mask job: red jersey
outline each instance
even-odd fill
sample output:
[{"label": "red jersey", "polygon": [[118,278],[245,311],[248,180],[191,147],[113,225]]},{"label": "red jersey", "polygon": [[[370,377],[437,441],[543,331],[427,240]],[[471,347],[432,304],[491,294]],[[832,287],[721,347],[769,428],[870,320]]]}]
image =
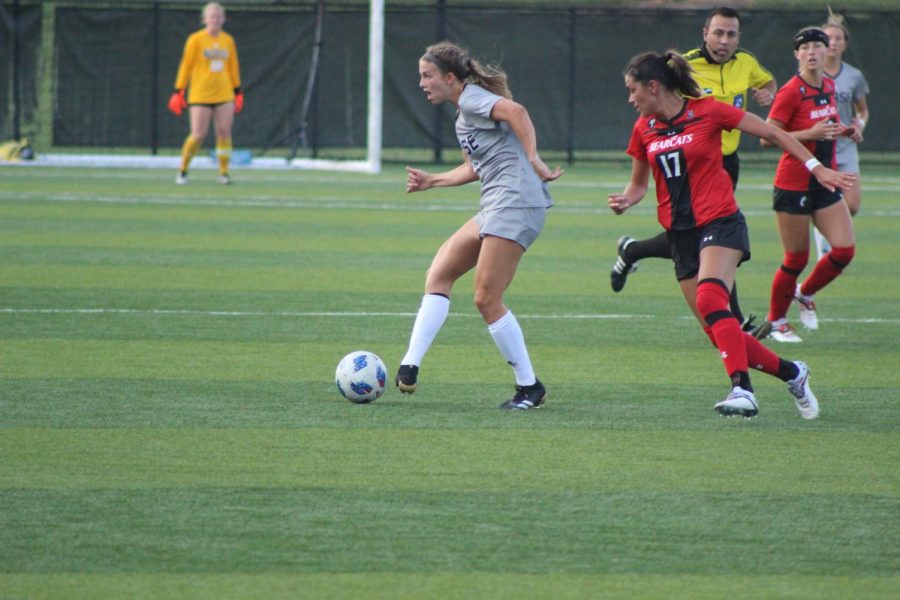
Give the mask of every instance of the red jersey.
[{"label": "red jersey", "polygon": [[738,209],[734,196],[731,178],[722,166],[722,131],[734,129],[745,115],[744,111],[710,97],[699,99],[687,99],[681,111],[669,122],[655,116],[641,117],[635,123],[627,152],[632,158],[650,163],[656,185],[659,223],[667,230],[686,230],[703,226],[716,219],[734,214]]},{"label": "red jersey", "polygon": [[[799,75],[794,75],[777,93],[769,113],[769,118],[784,123],[786,131],[797,131],[812,128],[818,121],[831,120],[835,122],[839,119],[835,96],[835,84],[832,78],[824,77],[821,88],[817,88],[805,82]],[[802,162],[785,152],[779,160],[774,182],[775,187],[790,191],[808,191],[812,176]],[[820,140],[802,143],[823,165],[834,168],[835,150],[836,140]]]}]

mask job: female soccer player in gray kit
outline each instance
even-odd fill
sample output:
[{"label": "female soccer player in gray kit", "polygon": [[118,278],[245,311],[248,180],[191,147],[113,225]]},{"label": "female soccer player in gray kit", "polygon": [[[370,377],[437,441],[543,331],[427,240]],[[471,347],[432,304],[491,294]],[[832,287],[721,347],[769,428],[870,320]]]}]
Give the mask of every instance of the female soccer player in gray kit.
[{"label": "female soccer player in gray kit", "polygon": [[[838,171],[860,174],[858,146],[863,140],[863,132],[871,116],[867,100],[869,86],[863,74],[860,70],[844,61],[843,56],[848,46],[850,37],[842,15],[832,13],[829,8],[829,16],[826,24],[820,27],[828,35],[829,44],[826,50],[824,73],[835,81],[835,98],[841,123],[846,126],[854,126],[854,133],[848,137],[839,137],[836,141],[836,162]],[[842,191],[851,216],[855,216],[859,211],[861,203],[861,185],[857,185]],[[830,250],[830,246],[818,229],[814,229],[816,248],[819,259]]]},{"label": "female soccer player in gray kit", "polygon": [[452,170],[436,174],[408,167],[407,193],[422,191],[435,187],[457,186],[481,179],[480,212],[451,235],[438,250],[427,273],[424,294],[412,331],[408,350],[401,362],[395,381],[402,393],[416,392],[419,365],[448,315],[452,287],[458,278],[475,267],[474,301],[504,359],[513,367],[517,390],[512,398],[499,406],[503,409],[520,410],[541,406],[547,392],[536,376],[517,320],[503,302],[503,294],[512,281],[521,257],[541,232],[552,201],[545,183],[559,178],[564,172],[558,167],[552,171],[538,156],[534,127],[525,108],[513,101],[503,72],[470,58],[465,50],[448,41],[429,46],[419,61],[420,87],[433,105],[451,101],[458,109],[455,125],[456,134],[463,151],[463,163]]}]

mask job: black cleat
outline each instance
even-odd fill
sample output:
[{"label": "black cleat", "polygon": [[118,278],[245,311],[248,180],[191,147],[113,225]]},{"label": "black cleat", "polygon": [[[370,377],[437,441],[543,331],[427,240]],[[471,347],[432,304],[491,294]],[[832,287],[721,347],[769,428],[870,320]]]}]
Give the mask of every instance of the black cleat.
[{"label": "black cleat", "polygon": [[516,386],[516,392],[512,399],[505,402],[499,406],[500,409],[511,410],[525,410],[540,407],[544,402],[546,395],[546,390],[538,379],[534,384],[529,386]]},{"label": "black cleat", "polygon": [[762,340],[768,337],[772,330],[772,324],[769,320],[765,320],[750,331],[751,336],[758,340]]},{"label": "black cleat", "polygon": [[417,376],[419,367],[414,365],[401,365],[398,370],[395,380],[396,385],[402,393],[411,394],[415,392],[417,387]]},{"label": "black cleat", "polygon": [[624,255],[624,250],[627,246],[635,241],[631,236],[623,236],[619,238],[617,249],[617,258],[612,268],[610,275],[611,286],[614,292],[619,292],[624,288],[628,275],[637,270],[637,263],[628,262]]},{"label": "black cleat", "polygon": [[756,319],[756,315],[751,314],[745,318],[741,324],[741,330],[745,332],[751,333],[755,328],[753,324]]}]

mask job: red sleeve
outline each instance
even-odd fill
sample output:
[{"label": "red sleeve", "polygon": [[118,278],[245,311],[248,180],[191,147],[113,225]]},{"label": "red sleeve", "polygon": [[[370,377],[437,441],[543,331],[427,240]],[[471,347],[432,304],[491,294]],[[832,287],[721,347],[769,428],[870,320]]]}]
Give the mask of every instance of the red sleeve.
[{"label": "red sleeve", "polygon": [[784,86],[777,92],[773,103],[769,113],[768,117],[776,120],[784,124],[788,124],[791,120],[796,104],[795,94],[793,89]]},{"label": "red sleeve", "polygon": [[715,117],[722,125],[724,129],[735,129],[745,115],[745,111],[730,104],[726,104],[719,101],[715,101],[711,104],[712,108],[712,113]]},{"label": "red sleeve", "polygon": [[627,154],[640,161],[647,162],[646,148],[643,143],[639,128],[641,126],[643,119],[638,119],[635,123],[633,127],[630,140],[626,152]]}]

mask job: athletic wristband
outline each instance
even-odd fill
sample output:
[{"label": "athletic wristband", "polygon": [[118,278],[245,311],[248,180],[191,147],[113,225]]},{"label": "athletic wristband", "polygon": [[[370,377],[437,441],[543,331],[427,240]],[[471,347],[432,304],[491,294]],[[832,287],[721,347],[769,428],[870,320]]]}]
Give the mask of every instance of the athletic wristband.
[{"label": "athletic wristband", "polygon": [[860,117],[856,117],[856,121],[858,122],[860,126],[860,130],[864,129],[866,125],[866,121],[864,118]]},{"label": "athletic wristband", "polygon": [[805,166],[811,173],[817,166],[821,166],[822,164],[817,158],[813,157],[805,162]]}]

